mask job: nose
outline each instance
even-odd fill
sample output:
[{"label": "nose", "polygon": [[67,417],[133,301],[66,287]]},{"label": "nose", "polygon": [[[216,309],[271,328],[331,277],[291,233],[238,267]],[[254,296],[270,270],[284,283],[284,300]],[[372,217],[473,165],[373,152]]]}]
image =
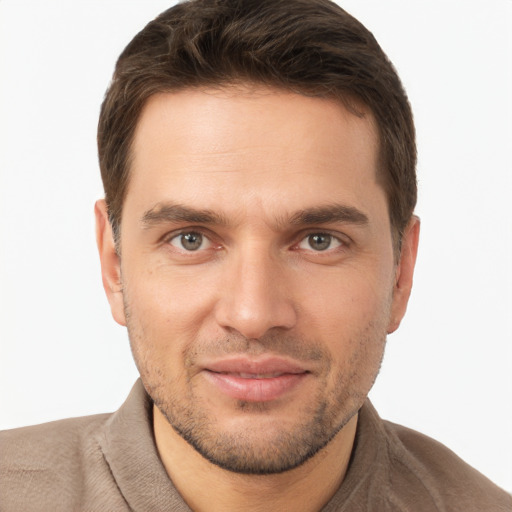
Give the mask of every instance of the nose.
[{"label": "nose", "polygon": [[260,338],[272,329],[279,328],[289,330],[295,326],[297,319],[296,312],[291,295],[291,290],[286,281],[286,274],[278,261],[269,254],[264,254],[254,249],[234,257],[226,265],[226,272],[224,276],[224,281],[215,312],[217,324],[229,331],[235,331],[247,338],[252,339]]}]

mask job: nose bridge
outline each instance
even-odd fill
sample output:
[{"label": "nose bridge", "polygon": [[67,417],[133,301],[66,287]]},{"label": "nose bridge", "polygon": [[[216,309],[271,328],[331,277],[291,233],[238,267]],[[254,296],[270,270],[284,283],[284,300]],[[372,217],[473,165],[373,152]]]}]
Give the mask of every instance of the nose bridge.
[{"label": "nose bridge", "polygon": [[224,328],[234,329],[247,338],[259,338],[272,328],[279,328],[290,329],[295,323],[296,319],[292,298],[285,284],[285,276],[278,257],[262,242],[249,242],[235,252],[226,266],[225,286],[219,300],[217,311],[217,322]]}]

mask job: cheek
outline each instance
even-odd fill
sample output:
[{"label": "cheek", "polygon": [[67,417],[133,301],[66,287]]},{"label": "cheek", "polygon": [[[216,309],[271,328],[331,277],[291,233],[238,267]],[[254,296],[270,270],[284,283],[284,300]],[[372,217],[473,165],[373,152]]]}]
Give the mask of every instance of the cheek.
[{"label": "cheek", "polygon": [[357,269],[350,269],[346,271],[336,271],[329,274],[320,279],[315,279],[315,289],[310,286],[303,286],[304,292],[299,295],[298,302],[302,313],[304,325],[311,327],[313,331],[322,336],[336,340],[340,343],[362,335],[369,325],[386,328],[390,312],[392,293],[392,279],[391,274],[383,269],[379,272],[373,271],[362,272]]},{"label": "cheek", "polygon": [[179,346],[180,340],[194,338],[202,326],[204,318],[211,307],[211,295],[208,291],[209,287],[207,281],[190,270],[185,269],[180,272],[170,272],[164,267],[157,267],[151,270],[145,270],[140,267],[132,266],[123,275],[123,282],[125,302],[127,306],[132,329],[136,330],[143,335],[145,343],[150,343],[155,347],[160,345],[167,350]]}]

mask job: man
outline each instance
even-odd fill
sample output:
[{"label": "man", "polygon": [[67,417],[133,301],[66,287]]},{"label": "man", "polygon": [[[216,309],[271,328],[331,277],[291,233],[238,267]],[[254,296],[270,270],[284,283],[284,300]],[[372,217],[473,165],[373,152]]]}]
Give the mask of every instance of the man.
[{"label": "man", "polygon": [[104,285],[116,322],[127,326],[134,356],[141,378],[119,412],[3,433],[0,504],[10,510],[509,510],[511,498],[439,444],[405,428],[383,422],[366,399],[379,369],[387,334],[398,328],[410,294],[420,225],[413,213],[416,197],[414,129],[409,104],[396,73],[369,32],[346,13],[325,0],[199,1],[177,5],[148,25],[123,51],[101,111],[97,142],[106,198],[96,204],[97,234]]}]

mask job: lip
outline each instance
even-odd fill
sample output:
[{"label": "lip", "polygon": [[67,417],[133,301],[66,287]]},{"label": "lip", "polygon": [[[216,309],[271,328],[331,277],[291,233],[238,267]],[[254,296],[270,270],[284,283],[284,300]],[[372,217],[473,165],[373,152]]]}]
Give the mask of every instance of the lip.
[{"label": "lip", "polygon": [[237,357],[210,362],[204,366],[203,373],[206,378],[217,390],[231,398],[241,400],[253,402],[268,402],[279,398],[292,391],[311,373],[298,363],[275,357],[256,360]]}]

